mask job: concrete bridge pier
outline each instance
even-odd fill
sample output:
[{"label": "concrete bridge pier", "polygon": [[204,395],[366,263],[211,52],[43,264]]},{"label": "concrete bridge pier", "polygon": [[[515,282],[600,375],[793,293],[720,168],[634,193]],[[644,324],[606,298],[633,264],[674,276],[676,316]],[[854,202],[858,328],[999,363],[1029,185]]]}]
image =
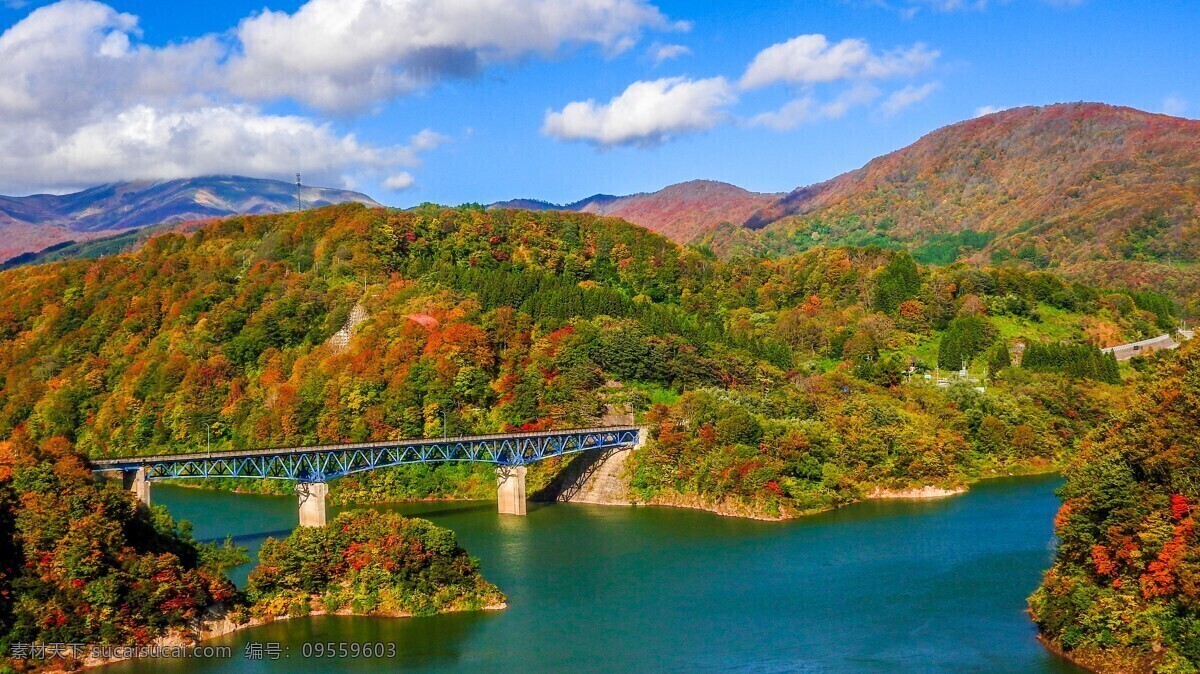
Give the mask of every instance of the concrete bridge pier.
[{"label": "concrete bridge pier", "polygon": [[526,515],[526,484],[525,480],[527,471],[526,466],[501,466],[496,469],[498,492],[498,510],[500,514],[506,514],[522,516]]},{"label": "concrete bridge pier", "polygon": [[134,494],[136,498],[149,508],[151,502],[150,491],[150,483],[146,475],[146,467],[140,467],[135,470],[128,470],[122,471],[122,477],[123,487]]},{"label": "concrete bridge pier", "polygon": [[299,515],[299,525],[303,527],[319,527],[326,525],[326,512],[325,503],[328,490],[327,482],[302,482],[297,484],[296,491],[298,495]]}]

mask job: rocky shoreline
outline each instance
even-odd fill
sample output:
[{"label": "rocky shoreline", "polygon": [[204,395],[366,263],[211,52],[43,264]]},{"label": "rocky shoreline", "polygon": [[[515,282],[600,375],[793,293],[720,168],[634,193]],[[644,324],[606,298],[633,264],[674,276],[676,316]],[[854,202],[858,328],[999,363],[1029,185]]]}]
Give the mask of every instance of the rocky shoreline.
[{"label": "rocky shoreline", "polygon": [[943,498],[962,494],[968,491],[967,486],[959,486],[949,489],[936,487],[931,485],[926,485],[922,487],[897,490],[877,487],[867,495],[865,499],[932,499]]},{"label": "rocky shoreline", "polygon": [[676,492],[671,492],[657,495],[643,505],[700,510],[726,517],[732,517],[765,521],[782,521],[796,517],[783,514],[775,516],[756,510],[749,504],[741,503],[729,498],[720,502],[715,502],[705,499],[697,494],[683,494]]},{"label": "rocky shoreline", "polygon": [[1158,659],[1152,656],[1130,652],[1126,653],[1118,650],[1104,651],[1067,651],[1058,643],[1040,634],[1036,638],[1046,649],[1076,666],[1096,674],[1130,674],[1155,671]]},{"label": "rocky shoreline", "polygon": [[[680,508],[706,511],[720,516],[778,522],[796,519],[836,509],[832,507],[800,511],[786,510],[776,514],[767,513],[750,504],[731,499],[715,502],[705,499],[699,495],[671,492],[658,495],[643,504],[645,505]],[[965,493],[969,490],[964,486],[947,489],[927,485],[923,487],[898,490],[877,487],[857,503],[867,500],[898,499],[933,499],[949,497]]]},{"label": "rocky shoreline", "polygon": [[[204,620],[199,627],[198,634],[176,633],[162,637],[154,641],[149,647],[166,648],[176,647],[193,648],[206,642],[244,630],[293,619],[320,616],[410,618],[414,615],[408,612],[388,613],[356,613],[348,608],[334,612],[315,610],[300,616],[283,615],[257,618],[253,618],[243,623],[236,623],[225,611]],[[96,659],[85,658],[78,668],[70,669],[47,669],[46,672],[68,672],[101,667],[136,658],[130,657]],[[479,610],[490,611],[504,610],[508,608],[507,601],[486,605]],[[442,613],[460,612],[466,609],[451,609]]]}]

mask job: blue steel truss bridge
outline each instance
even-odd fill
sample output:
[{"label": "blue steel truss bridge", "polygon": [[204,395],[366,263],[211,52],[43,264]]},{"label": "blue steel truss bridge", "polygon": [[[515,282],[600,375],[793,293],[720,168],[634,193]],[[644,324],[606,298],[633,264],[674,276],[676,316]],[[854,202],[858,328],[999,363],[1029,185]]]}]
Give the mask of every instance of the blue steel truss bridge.
[{"label": "blue steel truss bridge", "polygon": [[585,451],[635,448],[644,443],[646,427],[629,425],[458,437],[290,447],[251,450],[126,457],[91,461],[96,472],[121,472],[127,486],[144,502],[149,503],[149,482],[162,479],[227,477],[292,480],[298,483],[302,524],[324,524],[324,500],[327,480],[384,467],[425,463],[468,462],[493,464],[497,467],[499,512],[525,515],[524,467],[536,461]]}]

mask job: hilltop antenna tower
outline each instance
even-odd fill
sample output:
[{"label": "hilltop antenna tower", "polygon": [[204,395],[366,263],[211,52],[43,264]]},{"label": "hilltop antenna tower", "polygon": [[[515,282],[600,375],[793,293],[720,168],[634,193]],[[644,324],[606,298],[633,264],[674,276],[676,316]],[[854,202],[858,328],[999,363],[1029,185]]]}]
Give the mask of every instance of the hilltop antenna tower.
[{"label": "hilltop antenna tower", "polygon": [[301,193],[301,175],[298,171],[296,174],[296,190],[297,208],[297,212],[303,211],[303,205]]}]

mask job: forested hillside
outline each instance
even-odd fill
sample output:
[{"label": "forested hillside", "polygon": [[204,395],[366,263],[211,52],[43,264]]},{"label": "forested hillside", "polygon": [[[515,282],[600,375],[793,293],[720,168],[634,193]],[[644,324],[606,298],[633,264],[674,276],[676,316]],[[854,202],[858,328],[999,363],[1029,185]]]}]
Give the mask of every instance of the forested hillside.
[{"label": "forested hillside", "polygon": [[236,589],[224,576],[226,569],[242,561],[237,550],[193,541],[188,523],[175,524],[163,509],[148,511],[115,484],[97,484],[89,468],[63,437],[35,441],[20,428],[0,445],[0,655],[16,657],[11,646],[20,643],[146,644],[160,637],[191,633],[207,612],[236,597]]},{"label": "forested hillside", "polygon": [[719,252],[750,251],[787,254],[815,246],[874,243],[908,249],[923,262],[945,264],[957,259],[996,263],[1013,260],[1034,268],[1053,267],[1091,282],[1118,283],[1193,292],[1200,288],[1200,219],[1196,213],[1200,197],[1200,122],[1103,104],[1077,103],[1013,109],[961,122],[930,133],[909,146],[873,160],[861,168],[816,185],[799,188],[758,212],[741,226],[720,228],[709,235],[709,243]]},{"label": "forested hillside", "polygon": [[[920,267],[906,254],[874,248],[820,249],[792,258],[721,263],[622,221],[584,214],[427,207],[405,212],[349,205],[298,214],[227,219],[188,235],[154,237],[138,254],[29,267],[0,274],[0,367],[0,438],[24,433],[34,442],[62,441],[93,457],[178,451],[243,447],[415,437],[461,433],[593,424],[610,410],[643,412],[669,430],[637,463],[636,487],[647,500],[689,493],[706,502],[738,501],[757,513],[787,514],[854,500],[880,485],[958,484],[989,472],[1051,466],[1118,399],[1111,372],[1045,362],[1038,372],[1009,366],[1014,348],[1066,341],[1084,349],[1157,333],[1174,322],[1170,300],[1148,293],[1104,292],[1044,273],[1008,268]],[[383,471],[341,480],[332,487],[335,500],[489,494],[493,479],[485,469],[460,466]],[[958,370],[966,363],[974,380],[992,374],[986,392],[967,384],[938,388],[924,375]],[[334,340],[357,305],[367,320]]]},{"label": "forested hillside", "polygon": [[[456,434],[596,424],[606,415],[630,412],[652,427],[652,441],[630,461],[630,488],[637,499],[770,518],[794,516],[859,500],[881,490],[963,486],[983,476],[1050,469],[1075,456],[1083,437],[1127,405],[1124,374],[1097,346],[1156,334],[1176,323],[1175,302],[1156,293],[1103,290],[1017,267],[921,266],[906,252],[877,248],[821,248],[788,258],[721,261],[619,220],[576,213],[425,207],[408,212],[344,205],[297,214],[230,218],[192,232],[158,235],[135,254],[37,265],[0,272],[0,529],[0,591],[16,600],[0,605],[0,623],[10,638],[144,642],[181,628],[234,592],[219,576],[237,551],[196,547],[185,530],[140,508],[115,486],[93,483],[82,458],[200,450],[316,443]],[[421,566],[412,567],[462,589],[441,604],[401,595],[407,581],[355,575],[336,576],[346,592],[300,577],[260,571],[252,588],[265,616],[295,606],[342,607],[394,585],[400,595],[362,609],[390,613],[477,607],[500,599],[470,567]],[[493,497],[494,477],[486,466],[380,470],[333,481],[334,501],[367,501],[434,496]],[[1154,549],[1162,564],[1147,571],[1166,597],[1189,582],[1175,553]],[[1196,495],[1180,489],[1167,519],[1138,530],[1179,537]],[[1047,630],[1069,648],[1095,638],[1089,631],[1055,631],[1066,610],[1055,604],[1038,610]],[[332,531],[284,542],[266,552],[271,560],[303,556],[323,534],[339,545],[353,542]],[[1084,574],[1068,564],[1100,542],[1064,528],[1063,574]],[[170,579],[170,591],[145,597],[133,579],[151,572]],[[551,460],[531,474],[531,491],[560,468]],[[343,558],[331,557],[327,577],[346,572]],[[1067,514],[1102,505],[1070,499]],[[1158,497],[1138,500],[1137,507],[1159,509]],[[383,530],[364,523],[366,542]],[[94,564],[84,550],[103,552]]]},{"label": "forested hillside", "polygon": [[1139,385],[1129,408],[1087,440],[1067,473],[1067,482],[1060,492],[1064,503],[1055,520],[1059,543],[1054,566],[1031,601],[1032,613],[1051,644],[1092,669],[1105,672],[1132,671],[1194,672],[1200,665],[1200,539],[1195,525],[1200,501],[1200,344],[1187,345],[1176,354],[1162,357]]},{"label": "forested hillside", "polygon": [[724,222],[738,226],[757,210],[774,202],[782,195],[751,192],[730,184],[711,180],[694,180],[672,185],[655,192],[620,196],[598,194],[569,204],[557,204],[531,199],[519,199],[492,204],[488,208],[510,208],[534,210],[563,210],[618,217],[682,244],[687,243],[705,234]]}]

